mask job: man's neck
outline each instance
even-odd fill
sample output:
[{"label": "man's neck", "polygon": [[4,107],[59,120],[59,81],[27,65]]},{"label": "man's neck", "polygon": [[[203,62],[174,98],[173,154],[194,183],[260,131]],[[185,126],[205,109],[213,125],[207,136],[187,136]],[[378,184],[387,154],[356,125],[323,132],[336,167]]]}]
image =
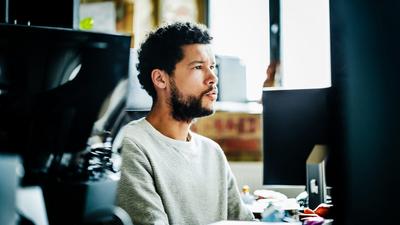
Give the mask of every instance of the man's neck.
[{"label": "man's neck", "polygon": [[162,110],[158,110],[154,108],[153,108],[146,117],[146,120],[156,129],[161,133],[166,136],[177,140],[187,141],[189,136],[189,131],[191,123],[180,121],[175,120],[171,115],[172,114],[168,111]]}]

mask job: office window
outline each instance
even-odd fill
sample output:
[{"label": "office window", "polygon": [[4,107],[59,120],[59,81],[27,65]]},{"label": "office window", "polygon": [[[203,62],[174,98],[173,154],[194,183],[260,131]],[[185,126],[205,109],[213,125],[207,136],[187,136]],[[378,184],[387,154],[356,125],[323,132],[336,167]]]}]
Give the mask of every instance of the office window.
[{"label": "office window", "polygon": [[329,0],[280,0],[281,10],[281,28],[280,32],[281,50],[281,58],[282,86],[290,88],[328,87],[331,85],[330,42]]},{"label": "office window", "polygon": [[249,101],[253,101],[260,100],[262,92],[262,86],[266,76],[265,72],[269,62],[269,33],[268,29],[269,25],[269,9],[267,0],[209,0],[209,25],[210,31],[214,38],[213,42],[215,54],[234,56],[241,58],[246,67],[247,87],[247,97]]}]

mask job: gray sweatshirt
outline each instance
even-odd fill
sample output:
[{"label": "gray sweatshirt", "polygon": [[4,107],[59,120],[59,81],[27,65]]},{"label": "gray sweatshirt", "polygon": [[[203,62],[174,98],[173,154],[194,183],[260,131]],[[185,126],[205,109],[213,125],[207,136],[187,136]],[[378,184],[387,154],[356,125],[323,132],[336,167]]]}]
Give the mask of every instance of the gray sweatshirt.
[{"label": "gray sweatshirt", "polygon": [[125,128],[125,137],[122,144],[122,159],[121,176],[117,196],[117,204],[125,210],[131,217],[134,225],[144,225],[153,224],[162,225],[166,224],[183,225],[203,225],[222,220],[254,220],[253,214],[242,202],[234,177],[223,152],[218,144],[207,138],[191,132],[191,138],[189,142],[172,139],[160,133],[147,121],[143,118],[128,124]]}]

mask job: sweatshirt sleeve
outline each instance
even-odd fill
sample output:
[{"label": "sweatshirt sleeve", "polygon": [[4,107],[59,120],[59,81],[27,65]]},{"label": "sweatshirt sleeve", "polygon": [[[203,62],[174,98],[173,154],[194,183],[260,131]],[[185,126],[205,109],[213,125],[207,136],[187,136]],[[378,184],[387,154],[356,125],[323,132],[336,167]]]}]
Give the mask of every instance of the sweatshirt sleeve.
[{"label": "sweatshirt sleeve", "polygon": [[228,169],[227,168],[228,190],[228,220],[255,220],[255,218],[253,214],[249,208],[245,205],[240,196],[240,192],[239,192],[235,178],[230,168],[228,163],[226,162]]},{"label": "sweatshirt sleeve", "polygon": [[163,204],[160,197],[156,191],[155,186],[153,181],[151,165],[145,153],[141,150],[139,146],[125,137],[122,147],[122,156],[121,177],[118,188],[117,195],[117,204],[127,212],[135,225],[165,225],[169,224],[167,215],[165,212]]}]

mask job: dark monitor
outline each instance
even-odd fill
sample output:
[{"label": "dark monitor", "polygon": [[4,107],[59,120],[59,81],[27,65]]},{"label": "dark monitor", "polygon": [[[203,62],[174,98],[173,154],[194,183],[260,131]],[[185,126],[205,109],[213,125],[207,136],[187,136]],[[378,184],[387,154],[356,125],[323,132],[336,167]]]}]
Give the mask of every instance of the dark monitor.
[{"label": "dark monitor", "polygon": [[75,30],[71,29],[0,24],[0,151],[22,154],[23,156],[34,157],[50,153],[79,152],[85,150],[95,122],[99,119],[111,94],[120,83],[127,79],[129,62],[130,36],[121,34],[110,34]]},{"label": "dark monitor", "polygon": [[307,159],[315,145],[322,144],[329,144],[329,111],[328,104],[329,88],[320,88],[316,89],[264,89],[262,98],[263,110],[263,185],[306,185],[306,163]]}]

